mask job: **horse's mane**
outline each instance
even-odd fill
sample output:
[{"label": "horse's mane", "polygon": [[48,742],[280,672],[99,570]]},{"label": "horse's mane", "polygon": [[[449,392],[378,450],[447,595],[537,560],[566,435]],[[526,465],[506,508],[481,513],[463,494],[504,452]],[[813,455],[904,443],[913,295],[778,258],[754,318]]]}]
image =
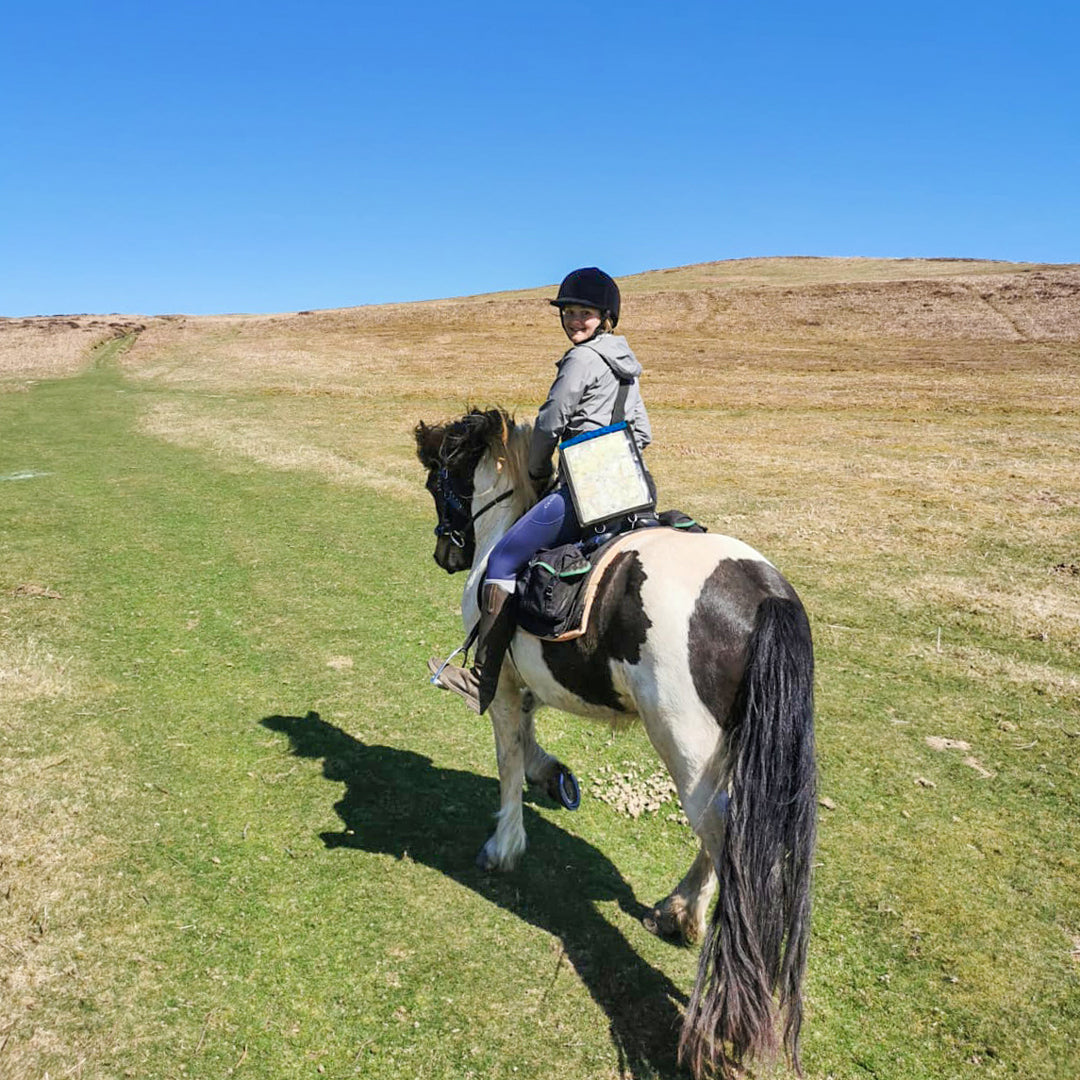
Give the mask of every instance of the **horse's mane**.
[{"label": "horse's mane", "polygon": [[502,408],[494,407],[483,409],[474,407],[457,420],[430,426],[421,422],[415,429],[418,456],[427,469],[448,466],[474,471],[485,454],[495,462],[501,460],[514,495],[512,502],[516,517],[521,516],[537,501],[537,493],[529,475],[528,460],[533,426],[527,422],[518,423],[512,415]]},{"label": "horse's mane", "polygon": [[533,425],[527,422],[517,423],[513,415],[501,408],[492,408],[484,411],[473,409],[463,420],[479,421],[485,444],[485,453],[495,461],[502,461],[509,487],[513,489],[512,505],[515,519],[524,514],[537,500],[536,490],[529,474],[529,453]]},{"label": "horse's mane", "polygon": [[527,422],[516,423],[513,417],[503,413],[506,420],[505,436],[503,442],[504,459],[515,494],[513,500],[517,518],[525,513],[537,500],[537,494],[529,473],[529,454],[532,432],[532,424]]}]

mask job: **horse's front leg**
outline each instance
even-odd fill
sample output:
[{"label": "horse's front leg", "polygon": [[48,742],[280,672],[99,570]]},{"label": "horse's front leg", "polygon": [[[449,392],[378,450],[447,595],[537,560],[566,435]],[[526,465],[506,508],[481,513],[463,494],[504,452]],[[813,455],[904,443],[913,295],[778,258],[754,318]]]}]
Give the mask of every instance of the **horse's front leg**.
[{"label": "horse's front leg", "polygon": [[550,798],[569,809],[576,809],[580,802],[580,788],[572,772],[559,760],[545,751],[537,741],[535,727],[535,714],[536,702],[532,693],[526,689],[522,697],[522,729],[525,763],[525,777],[529,784],[543,789]]},{"label": "horse's front leg", "polygon": [[501,805],[497,815],[498,823],[495,831],[484,845],[477,857],[477,865],[484,870],[509,870],[514,866],[526,847],[526,837],[522,817],[522,796],[525,777],[525,741],[523,727],[522,688],[507,685],[508,680],[504,677],[488,711],[494,731],[500,786]]}]

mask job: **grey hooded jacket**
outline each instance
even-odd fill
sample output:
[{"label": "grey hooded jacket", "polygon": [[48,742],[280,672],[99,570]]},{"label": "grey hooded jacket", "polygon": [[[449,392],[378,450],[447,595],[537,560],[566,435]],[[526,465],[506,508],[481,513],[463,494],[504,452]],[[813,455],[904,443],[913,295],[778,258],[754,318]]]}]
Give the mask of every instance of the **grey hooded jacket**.
[{"label": "grey hooded jacket", "polygon": [[651,429],[636,379],[643,369],[623,336],[604,333],[583,344],[570,348],[557,363],[558,373],[534,425],[529,458],[529,472],[536,479],[546,479],[552,471],[551,457],[557,443],[610,424],[621,379],[633,379],[625,402],[625,417],[640,450],[651,442]]}]

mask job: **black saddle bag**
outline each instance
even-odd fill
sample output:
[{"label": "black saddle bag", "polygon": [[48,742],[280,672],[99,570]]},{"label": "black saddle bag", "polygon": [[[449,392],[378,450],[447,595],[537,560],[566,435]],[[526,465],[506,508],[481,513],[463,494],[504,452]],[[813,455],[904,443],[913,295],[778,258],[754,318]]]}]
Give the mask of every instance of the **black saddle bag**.
[{"label": "black saddle bag", "polygon": [[517,606],[517,622],[525,631],[544,637],[556,637],[579,624],[585,582],[592,565],[577,545],[571,543],[541,552],[533,558],[518,579],[516,588]]},{"label": "black saddle bag", "polygon": [[658,515],[660,524],[677,529],[684,532],[704,533],[708,530],[695,520],[681,511],[677,510],[670,510],[662,512]]}]

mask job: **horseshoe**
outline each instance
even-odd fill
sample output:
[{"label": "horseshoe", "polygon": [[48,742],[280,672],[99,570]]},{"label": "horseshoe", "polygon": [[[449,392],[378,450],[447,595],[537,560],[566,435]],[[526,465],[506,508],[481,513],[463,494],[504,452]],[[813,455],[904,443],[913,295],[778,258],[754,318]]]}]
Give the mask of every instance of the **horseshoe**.
[{"label": "horseshoe", "polygon": [[564,766],[561,766],[557,781],[557,792],[558,800],[564,808],[573,812],[579,808],[581,800],[580,786],[574,774]]}]

